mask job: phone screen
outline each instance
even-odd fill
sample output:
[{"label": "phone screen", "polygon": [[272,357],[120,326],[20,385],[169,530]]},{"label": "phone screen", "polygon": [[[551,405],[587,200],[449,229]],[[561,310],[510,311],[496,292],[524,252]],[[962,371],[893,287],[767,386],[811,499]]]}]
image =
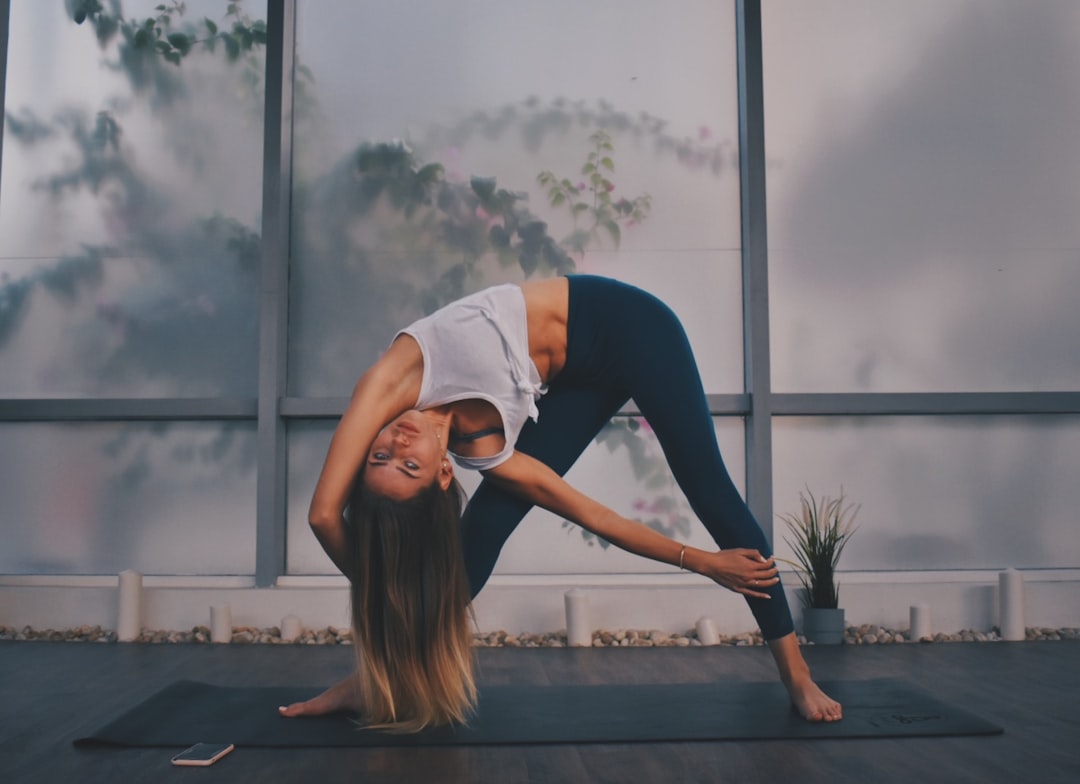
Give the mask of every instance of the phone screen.
[{"label": "phone screen", "polygon": [[173,757],[171,762],[175,765],[187,765],[204,766],[212,764],[233,750],[233,744],[219,743],[198,743]]}]

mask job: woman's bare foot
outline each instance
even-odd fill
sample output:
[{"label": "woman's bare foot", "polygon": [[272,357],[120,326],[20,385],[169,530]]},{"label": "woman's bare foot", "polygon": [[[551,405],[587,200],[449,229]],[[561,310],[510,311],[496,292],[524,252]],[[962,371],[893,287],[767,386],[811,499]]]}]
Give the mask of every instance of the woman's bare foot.
[{"label": "woman's bare foot", "polygon": [[781,679],[787,688],[792,704],[806,720],[814,722],[830,722],[842,719],[842,706],[823,692],[812,679],[809,668],[802,656],[795,633],[793,632],[785,637],[770,641],[769,646],[777,665]]},{"label": "woman's bare foot", "polygon": [[806,677],[790,682],[785,681],[792,704],[806,720],[813,722],[832,722],[842,720],[842,706],[823,692],[808,675]]},{"label": "woman's bare foot", "polygon": [[279,713],[286,717],[319,716],[337,712],[359,712],[360,708],[359,686],[357,676],[353,674],[328,689],[321,694],[309,700],[279,707]]}]

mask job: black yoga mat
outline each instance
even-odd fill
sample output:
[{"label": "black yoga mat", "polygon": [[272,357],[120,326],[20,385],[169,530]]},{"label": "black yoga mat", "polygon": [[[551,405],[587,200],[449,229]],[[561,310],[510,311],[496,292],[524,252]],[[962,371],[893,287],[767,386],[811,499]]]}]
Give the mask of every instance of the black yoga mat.
[{"label": "black yoga mat", "polygon": [[250,747],[308,747],[693,741],[744,739],[811,739],[996,734],[1001,728],[893,679],[826,683],[823,688],[844,704],[844,720],[831,724],[809,724],[793,712],[784,689],[779,682],[735,682],[623,685],[544,685],[484,686],[475,716],[467,727],[439,728],[405,736],[358,728],[356,721],[344,714],[316,718],[288,719],[278,716],[277,706],[312,697],[319,689],[222,687],[191,681],[175,682],[91,735],[74,741],[78,745],[181,747],[202,741],[227,742]]}]

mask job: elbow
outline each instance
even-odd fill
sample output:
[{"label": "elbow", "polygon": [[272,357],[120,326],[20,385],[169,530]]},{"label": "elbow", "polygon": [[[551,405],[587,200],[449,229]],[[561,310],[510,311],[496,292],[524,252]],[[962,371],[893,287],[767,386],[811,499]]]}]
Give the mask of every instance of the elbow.
[{"label": "elbow", "polygon": [[326,510],[317,510],[313,509],[309,512],[308,519],[310,528],[317,533],[331,529],[340,524],[341,520],[341,514],[336,515]]}]

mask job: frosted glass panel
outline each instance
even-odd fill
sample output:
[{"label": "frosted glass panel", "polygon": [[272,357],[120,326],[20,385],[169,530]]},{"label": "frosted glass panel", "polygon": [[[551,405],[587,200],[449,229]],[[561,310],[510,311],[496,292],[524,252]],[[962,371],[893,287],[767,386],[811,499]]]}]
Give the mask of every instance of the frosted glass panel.
[{"label": "frosted glass panel", "polygon": [[406,2],[319,2],[299,6],[298,51],[314,78],[303,85],[314,99],[297,117],[289,369],[290,395],[345,395],[399,327],[457,296],[496,282],[575,271],[604,273],[658,290],[686,320],[710,392],[742,390],[734,3],[710,0],[513,3],[412,1]]},{"label": "frosted glass panel", "polygon": [[[253,26],[265,13],[265,2],[246,2],[240,8],[256,18],[225,16],[225,3],[191,0],[158,24],[163,36],[140,48],[133,28],[125,30],[118,20],[158,19],[155,0],[111,4],[98,16],[76,25],[62,2],[13,1],[11,8],[0,213],[0,397],[127,396],[201,396],[253,394],[256,385],[257,321],[263,94],[263,51],[257,42],[230,61],[230,41],[220,36],[238,23]],[[212,52],[199,42],[181,59],[177,50],[159,51],[170,33],[217,43]]]},{"label": "frosted glass panel", "polygon": [[823,0],[813,3],[779,0],[763,4],[773,388],[779,392],[1072,390],[1080,387],[1080,262],[1080,158],[1075,153],[1076,128],[1080,126],[1079,4],[1046,0],[988,3],[977,0]]},{"label": "frosted glass panel", "polygon": [[[669,473],[657,440],[646,427],[629,431],[626,418],[615,418],[600,441],[590,445],[566,477],[571,484],[621,514],[650,523],[669,536],[699,547],[715,549],[715,545],[689,508]],[[670,567],[628,554],[613,547],[605,548],[550,513],[535,509],[523,520],[503,550],[495,574],[632,573],[670,571]],[[307,524],[308,505],[334,426],[330,423],[292,423],[289,433],[288,532],[288,573],[337,574],[337,570],[323,552]],[[740,419],[717,418],[713,420],[727,468],[742,491],[745,466],[743,455],[743,424]],[[478,485],[480,474],[455,466],[456,475],[470,495]],[[636,456],[637,466],[630,459],[632,448]]]},{"label": "frosted glass panel", "polygon": [[[621,445],[611,452],[605,444],[592,443],[566,477],[571,484],[622,515],[656,525],[668,536],[704,549],[716,549],[716,545],[689,508],[668,470],[658,443],[649,433],[640,431],[635,437],[643,442],[647,473],[640,474],[632,467],[629,448]],[[672,572],[673,567],[636,556],[614,547],[604,548],[584,537],[580,528],[565,525],[560,518],[541,510],[532,510],[504,547],[495,574],[557,574],[572,573],[600,574]],[[742,493],[745,474],[742,419],[714,418],[719,444],[729,472]]]},{"label": "frosted glass panel", "polygon": [[286,496],[287,511],[286,530],[286,573],[291,574],[340,574],[323,550],[308,525],[308,511],[313,492],[337,421],[302,422],[293,420],[288,422],[287,441],[287,473]]},{"label": "frosted glass panel", "polygon": [[[858,517],[860,525],[843,557],[842,568],[850,570],[1048,568],[1071,568],[1080,562],[1080,487],[1075,476],[1080,459],[1080,417],[1047,416],[1043,417],[975,417],[840,419],[778,419],[774,426],[774,510],[779,514],[798,511],[800,489],[807,485],[815,495],[836,495],[842,486],[849,500],[863,505]],[[787,548],[780,543],[783,525],[776,522],[778,554],[783,555]]]},{"label": "frosted glass panel", "polygon": [[29,574],[115,574],[127,568],[150,574],[253,574],[255,557],[255,432],[252,424],[211,423],[137,424],[0,424],[0,496],[3,500],[3,546],[0,550],[0,573]]}]

